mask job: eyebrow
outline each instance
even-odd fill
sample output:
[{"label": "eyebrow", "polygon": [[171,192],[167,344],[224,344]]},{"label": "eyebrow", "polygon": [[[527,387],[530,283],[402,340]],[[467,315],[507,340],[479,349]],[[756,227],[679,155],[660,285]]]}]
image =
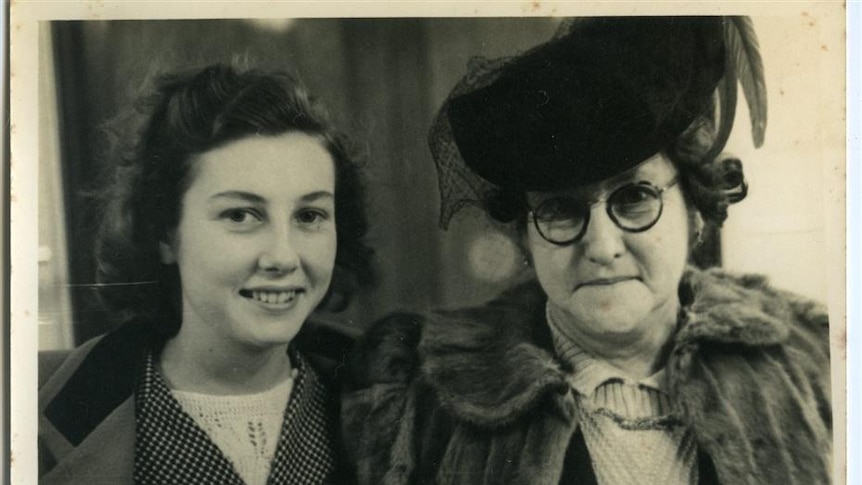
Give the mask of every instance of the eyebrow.
[{"label": "eyebrow", "polygon": [[[227,199],[237,199],[247,201],[253,203],[262,204],[266,203],[266,198],[254,193],[243,191],[232,190],[230,191],[225,191],[214,194],[208,199],[215,200],[224,198]],[[334,198],[334,195],[330,192],[325,190],[321,190],[302,195],[299,200],[303,202],[309,202],[327,198]]]},{"label": "eyebrow", "polygon": [[657,176],[654,170],[647,169],[642,166],[637,166],[629,170],[608,179],[607,182],[606,187],[610,187],[623,185],[627,183],[633,183],[641,181],[648,180]]},{"label": "eyebrow", "polygon": [[622,174],[617,178],[613,179],[605,186],[607,190],[612,191],[624,185],[646,181],[652,183],[652,180],[657,176],[653,173],[647,172],[640,170]]},{"label": "eyebrow", "polygon": [[330,192],[325,190],[320,190],[322,191],[317,191],[306,194],[301,197],[300,196],[300,200],[304,202],[309,202],[327,198],[334,199],[334,194]]},{"label": "eyebrow", "polygon": [[604,191],[609,193],[627,184],[634,184],[642,181],[653,182],[649,181],[657,175],[649,170],[638,167],[633,167],[635,168],[611,177],[605,180],[594,184],[590,184],[591,189],[587,190],[575,189],[578,193],[573,194],[570,190],[551,191],[551,194],[546,197],[541,197],[540,200],[561,196],[589,200],[593,199],[593,193],[597,191]]},{"label": "eyebrow", "polygon": [[237,199],[244,200],[249,202],[258,203],[265,203],[265,198],[253,193],[242,191],[224,191],[215,194],[210,197],[209,200],[226,199]]}]

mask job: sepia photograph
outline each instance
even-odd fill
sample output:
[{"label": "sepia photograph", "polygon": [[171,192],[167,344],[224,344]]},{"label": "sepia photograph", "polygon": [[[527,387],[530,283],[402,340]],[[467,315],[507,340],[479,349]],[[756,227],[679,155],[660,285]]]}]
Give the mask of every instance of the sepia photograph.
[{"label": "sepia photograph", "polygon": [[845,12],[840,2],[757,3],[734,9],[666,3],[625,4],[418,2],[410,8],[370,3],[367,9],[285,2],[228,6],[217,2],[148,3],[35,2],[12,6],[10,51],[11,161],[11,483],[70,484],[670,484],[844,484],[846,479]]}]

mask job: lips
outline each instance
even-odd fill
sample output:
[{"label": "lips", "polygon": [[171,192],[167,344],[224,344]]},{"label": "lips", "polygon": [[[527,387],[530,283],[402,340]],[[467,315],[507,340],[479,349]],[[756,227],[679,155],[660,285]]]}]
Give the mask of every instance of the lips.
[{"label": "lips", "polygon": [[583,287],[592,286],[608,286],[616,284],[621,282],[638,279],[633,276],[621,276],[619,277],[615,277],[597,278],[591,279],[583,283],[577,285],[576,289]]},{"label": "lips", "polygon": [[282,305],[292,303],[303,290],[299,288],[293,288],[289,289],[245,289],[240,291],[240,295],[256,302],[271,305]]}]

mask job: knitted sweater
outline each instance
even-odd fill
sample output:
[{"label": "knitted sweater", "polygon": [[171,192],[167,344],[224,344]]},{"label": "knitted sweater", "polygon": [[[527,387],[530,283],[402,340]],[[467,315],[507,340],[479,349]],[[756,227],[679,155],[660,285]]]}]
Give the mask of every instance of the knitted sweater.
[{"label": "knitted sweater", "polygon": [[550,326],[556,355],[572,369],[570,384],[575,392],[575,399],[579,413],[577,417],[597,480],[601,485],[629,485],[633,483],[678,484],[698,483],[697,452],[692,433],[678,420],[678,411],[674,409],[667,393],[666,370],[661,371],[640,379],[634,378],[609,363],[594,357],[560,331],[549,313],[546,319]]},{"label": "knitted sweater", "polygon": [[[342,408],[343,431],[360,483],[377,484],[436,483],[493,484],[547,484],[596,482],[579,429],[577,404],[568,381],[572,370],[555,357],[544,315],[545,296],[536,283],[521,286],[482,307],[426,315],[393,315],[375,325],[358,348],[352,365],[353,383],[345,393]],[[700,456],[701,480],[730,484],[828,484],[831,473],[831,413],[827,314],[822,306],[798,296],[771,288],[761,276],[734,276],[718,270],[705,271],[689,270],[679,288],[684,311],[667,365],[670,396],[685,426],[692,430]]]}]

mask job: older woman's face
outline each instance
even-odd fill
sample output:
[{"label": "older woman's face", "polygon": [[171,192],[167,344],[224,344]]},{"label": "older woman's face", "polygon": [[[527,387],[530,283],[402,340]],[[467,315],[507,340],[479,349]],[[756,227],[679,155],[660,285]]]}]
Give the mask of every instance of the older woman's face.
[{"label": "older woman's face", "polygon": [[330,284],[336,252],[335,198],[335,170],[332,157],[317,138],[302,133],[290,133],[277,136],[254,136],[241,139],[199,155],[194,162],[191,184],[183,197],[180,221],[171,241],[162,245],[162,262],[178,264],[183,296],[183,327],[189,327],[211,347],[240,346],[247,348],[261,348],[289,343],[324,296]]},{"label": "older woman's face", "polygon": [[[603,202],[592,205],[585,233],[577,242],[561,246],[550,243],[541,236],[532,222],[528,221],[526,240],[538,278],[556,314],[561,314],[580,331],[596,337],[636,337],[649,331],[656,321],[674,325],[679,304],[677,289],[687,260],[689,235],[688,211],[680,186],[676,184],[662,192],[663,210],[656,224],[642,232],[629,232],[622,229],[611,219]],[[551,197],[567,196],[587,200],[603,199],[626,183],[648,182],[657,187],[666,187],[677,175],[675,167],[664,155],[656,155],[627,172],[597,184],[564,191],[527,193],[527,201],[533,209]]]}]

